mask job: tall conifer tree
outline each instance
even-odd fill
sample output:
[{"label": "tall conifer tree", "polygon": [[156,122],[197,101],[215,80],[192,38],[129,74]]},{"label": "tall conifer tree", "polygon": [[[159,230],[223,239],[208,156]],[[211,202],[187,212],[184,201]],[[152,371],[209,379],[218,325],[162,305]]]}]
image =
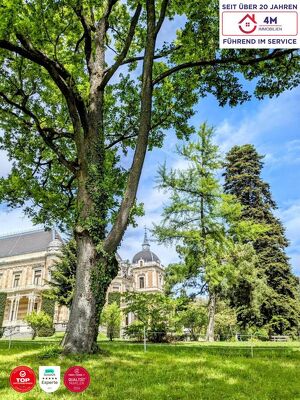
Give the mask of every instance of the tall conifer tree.
[{"label": "tall conifer tree", "polygon": [[[296,333],[298,329],[300,309],[299,305],[298,284],[297,278],[293,275],[286,252],[287,242],[284,228],[280,220],[274,215],[274,211],[277,207],[272,197],[269,184],[264,181],[261,176],[263,165],[263,156],[259,155],[253,145],[247,144],[240,146],[235,146],[227,153],[225,165],[225,192],[236,196],[243,206],[242,216],[243,220],[252,220],[265,224],[268,228],[265,233],[255,241],[254,246],[258,256],[257,268],[259,276],[266,281],[268,289],[260,306],[260,320],[258,320],[250,313],[243,315],[244,322],[255,323],[269,328],[270,333],[280,334],[287,333]],[[240,302],[241,307],[247,303],[247,285],[241,285],[235,294],[234,302]]]}]

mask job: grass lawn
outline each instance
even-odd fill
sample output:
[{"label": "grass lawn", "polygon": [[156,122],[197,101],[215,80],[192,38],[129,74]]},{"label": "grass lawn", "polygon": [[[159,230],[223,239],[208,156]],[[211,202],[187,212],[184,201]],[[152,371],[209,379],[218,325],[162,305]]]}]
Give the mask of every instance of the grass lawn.
[{"label": "grass lawn", "polygon": [[[300,400],[300,348],[299,343],[254,344],[254,356],[252,359],[249,343],[234,343],[171,345],[149,345],[145,354],[142,345],[123,342],[100,342],[105,354],[81,358],[75,357],[62,357],[52,351],[58,339],[41,341],[13,341],[9,350],[7,341],[0,340],[0,400],[31,399],[43,400],[49,399],[126,400],[286,400]],[[70,393],[62,384],[56,392],[49,394],[43,393],[38,385],[30,392],[21,394],[11,389],[8,382],[10,371],[18,365],[26,365],[34,369],[38,376],[38,365],[61,365],[62,377],[68,366],[81,365],[89,371],[91,376],[91,385],[84,393]]]}]

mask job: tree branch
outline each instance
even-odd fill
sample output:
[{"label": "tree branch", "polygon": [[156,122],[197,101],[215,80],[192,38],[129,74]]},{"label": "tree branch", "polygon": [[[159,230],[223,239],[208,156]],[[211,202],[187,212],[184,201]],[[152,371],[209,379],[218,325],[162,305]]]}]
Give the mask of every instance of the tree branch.
[{"label": "tree branch", "polygon": [[157,35],[159,32],[164,21],[167,9],[169,2],[169,0],[163,0],[162,2],[160,14],[156,27],[155,34]]},{"label": "tree branch", "polygon": [[127,135],[129,136],[123,135],[109,143],[105,148],[108,149],[112,148],[112,147],[120,142],[121,142],[128,139],[133,138],[138,136],[138,133],[133,133],[135,134]]},{"label": "tree branch", "polygon": [[155,4],[154,0],[147,0],[146,4],[147,18],[147,31],[145,52],[142,76],[141,107],[137,142],[133,159],[129,174],[125,191],[116,219],[109,233],[104,242],[104,250],[109,253],[114,253],[123,236],[125,230],[128,224],[130,214],[135,201],[139,181],[144,161],[148,143],[148,139],[151,126],[152,104],[152,90],[153,60],[155,49],[155,43],[156,39],[155,30]]},{"label": "tree branch", "polygon": [[117,2],[119,0],[108,0],[108,6],[106,12],[104,16],[104,17],[107,21],[111,13],[113,7]]},{"label": "tree branch", "polygon": [[91,27],[83,13],[83,9],[82,4],[81,4],[76,7],[72,7],[75,13],[78,17],[80,21],[84,31],[84,35],[83,36],[85,43],[84,50],[85,48],[85,54],[86,62],[89,74],[91,74],[91,70],[92,66],[91,67],[92,55],[92,44],[91,31]]},{"label": "tree branch", "polygon": [[246,59],[241,59],[237,57],[233,57],[221,59],[206,60],[183,63],[167,70],[161,74],[153,80],[153,85],[155,85],[174,73],[186,69],[198,67],[211,66],[232,64],[245,65],[251,65],[256,64],[260,62],[282,57],[282,56],[290,54],[296,50],[294,49],[289,49],[281,51],[274,50],[266,56],[254,58]]},{"label": "tree branch", "polygon": [[[154,55],[153,60],[163,58],[177,50],[181,48],[183,46],[177,46],[165,51],[162,51],[161,53]],[[143,61],[144,60],[144,56],[139,56],[135,57],[132,57],[124,60],[121,64],[122,65],[123,65],[139,61]]]},{"label": "tree branch", "polygon": [[[73,173],[77,173],[77,168],[78,166],[76,162],[69,161],[65,157],[60,151],[58,147],[54,142],[52,137],[47,135],[46,132],[50,130],[53,132],[51,128],[42,128],[38,118],[35,114],[24,105],[19,104],[10,99],[2,92],[0,92],[0,97],[8,104],[17,109],[21,111],[28,116],[34,121],[36,128],[45,143],[57,156],[60,163]],[[23,122],[25,121],[21,119]]]},{"label": "tree branch", "polygon": [[125,40],[124,46],[121,52],[117,58],[115,63],[108,69],[107,69],[104,77],[101,84],[101,88],[104,88],[126,57],[132,42],[137,24],[141,13],[142,7],[140,3],[139,3],[134,14],[132,18],[127,36]]}]

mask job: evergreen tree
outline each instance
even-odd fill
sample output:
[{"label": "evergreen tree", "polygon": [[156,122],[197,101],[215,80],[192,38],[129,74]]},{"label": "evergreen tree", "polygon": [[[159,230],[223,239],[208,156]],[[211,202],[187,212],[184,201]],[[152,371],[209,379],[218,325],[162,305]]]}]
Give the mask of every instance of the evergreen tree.
[{"label": "evergreen tree", "polygon": [[51,280],[47,283],[51,286],[51,290],[47,293],[47,297],[55,300],[61,305],[65,305],[70,308],[72,303],[73,296],[75,284],[76,274],[76,243],[74,239],[72,239],[62,247],[62,252],[59,261],[55,264],[55,268],[51,272]]},{"label": "evergreen tree", "polygon": [[202,294],[206,291],[209,297],[208,312],[207,340],[214,341],[214,322],[217,299],[221,296],[227,295],[231,287],[243,276],[246,281],[256,281],[251,268],[255,255],[251,244],[242,244],[238,241],[246,235],[248,240],[255,234],[256,227],[249,221],[240,223],[241,206],[232,195],[224,195],[216,175],[221,165],[218,153],[218,148],[212,142],[213,130],[204,125],[200,128],[198,142],[187,144],[177,151],[188,161],[188,169],[167,171],[165,164],[159,171],[159,186],[170,193],[170,204],[165,207],[163,213],[163,223],[155,228],[155,232],[160,242],[177,242],[177,251],[183,262],[173,265],[168,269],[169,287],[181,283],[186,287],[193,288],[196,294]]},{"label": "evergreen tree", "polygon": [[[226,169],[224,174],[225,180],[224,188],[226,193],[236,196],[243,206],[242,219],[246,221],[250,219],[265,224],[267,228],[264,234],[257,238],[253,244],[258,256],[257,268],[259,277],[266,280],[268,289],[264,294],[264,298],[260,306],[261,317],[258,321],[250,311],[247,316],[243,314],[242,318],[249,323],[254,323],[258,325],[267,325],[271,334],[296,333],[298,328],[300,308],[297,279],[293,274],[285,251],[288,244],[283,226],[280,220],[274,215],[274,211],[277,207],[272,197],[269,184],[263,181],[261,174],[263,166],[263,156],[259,155],[253,145],[248,144],[241,146],[234,146],[227,155],[225,165]],[[245,309],[249,300],[249,287],[245,284],[240,286],[233,297],[233,302]]]}]

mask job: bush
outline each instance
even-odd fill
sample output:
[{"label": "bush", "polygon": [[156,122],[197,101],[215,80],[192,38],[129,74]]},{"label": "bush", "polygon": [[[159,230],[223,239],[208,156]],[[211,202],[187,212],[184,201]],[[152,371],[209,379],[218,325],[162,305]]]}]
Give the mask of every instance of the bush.
[{"label": "bush", "polygon": [[[258,328],[256,327],[252,327],[247,330],[247,334],[250,335],[252,335],[252,339],[256,338],[254,339],[261,341],[265,341],[269,340],[269,336],[268,329],[265,327]],[[251,340],[251,338],[248,339]]]},{"label": "bush", "polygon": [[[0,293],[0,327],[2,327],[3,320],[4,316],[6,302],[7,294],[5,293]],[[2,336],[1,334],[0,338]],[[2,333],[3,335],[3,332]]]},{"label": "bush", "polygon": [[227,340],[236,334],[234,333],[240,330],[238,325],[235,311],[230,307],[223,301],[219,301],[217,308],[217,312],[215,318],[215,335],[218,335],[220,338],[220,340]]},{"label": "bush", "polygon": [[194,341],[198,340],[199,336],[203,331],[207,325],[207,309],[202,303],[198,302],[192,302],[187,305],[185,310],[178,312],[179,319],[179,323],[188,331],[188,336]]},{"label": "bush", "polygon": [[144,324],[140,321],[135,321],[132,323],[124,329],[124,334],[129,338],[130,338],[134,339],[138,341],[142,341],[144,336]]},{"label": "bush", "polygon": [[43,311],[39,312],[33,312],[25,317],[24,319],[32,329],[33,331],[32,339],[33,341],[42,328],[52,328],[52,319],[48,314]]},{"label": "bush", "polygon": [[55,328],[52,326],[50,327],[43,327],[38,330],[37,335],[39,337],[48,337],[53,336],[55,332]]}]

